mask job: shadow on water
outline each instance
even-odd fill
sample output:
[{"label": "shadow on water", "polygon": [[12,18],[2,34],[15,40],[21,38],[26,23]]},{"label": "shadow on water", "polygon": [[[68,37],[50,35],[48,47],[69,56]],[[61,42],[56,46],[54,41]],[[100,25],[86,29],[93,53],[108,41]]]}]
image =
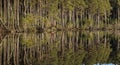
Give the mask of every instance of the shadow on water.
[{"label": "shadow on water", "polygon": [[92,32],[86,31],[80,32],[76,31],[78,32],[65,32],[47,33],[36,34],[26,33],[22,33],[10,34],[6,36],[0,36],[0,65],[80,65],[84,64],[84,65],[105,64],[114,64],[118,65],[120,61],[120,37],[119,33],[98,31],[99,32]]}]

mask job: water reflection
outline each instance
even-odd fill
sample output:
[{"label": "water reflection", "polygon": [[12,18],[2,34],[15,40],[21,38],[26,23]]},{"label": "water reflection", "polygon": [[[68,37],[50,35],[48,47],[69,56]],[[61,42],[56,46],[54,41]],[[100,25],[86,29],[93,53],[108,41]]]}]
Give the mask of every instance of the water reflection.
[{"label": "water reflection", "polygon": [[6,36],[0,40],[0,65],[83,65],[81,64],[85,65],[104,64],[109,64],[111,65],[111,63],[118,65],[120,61],[120,36],[118,32],[117,33],[113,32],[101,32],[103,31],[95,32],[84,31],[82,32],[62,32],[50,33],[32,34],[25,33],[23,34],[11,34]]}]

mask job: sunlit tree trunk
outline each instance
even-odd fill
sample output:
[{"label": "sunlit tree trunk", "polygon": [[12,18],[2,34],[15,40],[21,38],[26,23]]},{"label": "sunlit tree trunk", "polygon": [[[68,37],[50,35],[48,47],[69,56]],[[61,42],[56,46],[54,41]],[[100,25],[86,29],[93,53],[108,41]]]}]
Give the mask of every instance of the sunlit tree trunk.
[{"label": "sunlit tree trunk", "polygon": [[11,23],[10,19],[11,15],[10,17],[10,0],[7,0],[7,5],[8,9],[7,13],[9,14],[7,14],[8,18],[7,20],[8,26],[7,26],[10,30],[10,21]]},{"label": "sunlit tree trunk", "polygon": [[62,1],[61,3],[61,21],[63,29],[65,25],[64,22],[64,7]]},{"label": "sunlit tree trunk", "polygon": [[20,19],[19,15],[20,16],[19,14],[20,10],[20,6],[19,8],[20,4],[19,6],[20,2],[19,4],[20,0],[15,0],[17,1],[16,4],[17,12],[16,10],[17,14],[16,12],[17,18],[16,16],[17,20],[17,28],[19,33],[21,30],[20,26],[20,22],[19,17]]},{"label": "sunlit tree trunk", "polygon": [[75,28],[76,27],[75,22],[76,22],[75,19],[75,10],[72,11],[72,16],[73,28]]},{"label": "sunlit tree trunk", "polygon": [[105,18],[104,26],[106,29],[107,21],[107,13],[105,12],[104,16]]},{"label": "sunlit tree trunk", "polygon": [[76,12],[76,28],[80,29],[79,28],[79,23],[78,12]]},{"label": "sunlit tree trunk", "polygon": [[14,0],[14,4],[13,13],[14,14],[13,21],[13,32],[16,31],[16,27],[17,19],[16,21],[17,17],[17,13],[16,15],[17,8],[16,6],[17,6],[16,2],[18,1]]},{"label": "sunlit tree trunk", "polygon": [[4,0],[4,20],[2,21],[4,21],[6,26],[8,25],[6,24],[7,22],[6,23],[7,17],[7,8],[6,4],[7,6],[6,0]]},{"label": "sunlit tree trunk", "polygon": [[[24,0],[24,17],[26,17],[27,13],[27,5],[26,1],[28,0]],[[27,32],[27,27],[28,27],[26,22],[24,22],[23,25],[24,27],[24,31]]]},{"label": "sunlit tree trunk", "polygon": [[99,30],[100,26],[100,17],[98,13],[97,20],[98,18],[97,23],[97,27]]}]

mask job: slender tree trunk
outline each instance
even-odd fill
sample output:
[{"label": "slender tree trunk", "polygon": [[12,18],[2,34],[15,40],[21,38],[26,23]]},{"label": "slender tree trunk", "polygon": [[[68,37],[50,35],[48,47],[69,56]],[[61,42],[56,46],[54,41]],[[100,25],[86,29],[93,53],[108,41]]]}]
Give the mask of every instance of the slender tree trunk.
[{"label": "slender tree trunk", "polygon": [[104,22],[105,28],[106,28],[107,23],[106,25],[107,21],[107,15],[105,11],[105,17],[104,15],[105,19],[105,24]]},{"label": "slender tree trunk", "polygon": [[120,9],[119,7],[118,10],[118,14],[117,25],[117,29],[119,29],[119,25],[120,17],[120,11],[119,13]]},{"label": "slender tree trunk", "polygon": [[69,11],[69,22],[72,22],[72,11]]},{"label": "slender tree trunk", "polygon": [[91,20],[93,19],[92,15],[90,14],[89,13],[88,18],[90,22],[90,26],[92,29],[93,24]]},{"label": "slender tree trunk", "polygon": [[17,14],[16,12],[17,18],[17,28],[19,33],[21,30],[20,26],[20,22],[19,17],[20,19],[19,14],[20,8],[19,10],[20,6],[19,8],[20,5],[19,4],[20,0],[15,0],[17,1],[16,6],[17,4],[16,8],[17,6]]},{"label": "slender tree trunk", "polygon": [[118,10],[118,22],[120,19],[120,11],[119,13],[120,9],[119,7]]},{"label": "slender tree trunk", "polygon": [[98,29],[100,28],[100,18],[99,13],[97,17],[98,21],[97,24],[98,22],[97,26],[97,30]]},{"label": "slender tree trunk", "polygon": [[62,28],[64,28],[64,8],[62,7],[64,7],[62,2],[61,5],[61,18]]},{"label": "slender tree trunk", "polygon": [[80,19],[82,22],[83,18],[83,11],[81,9],[80,17],[81,17]]},{"label": "slender tree trunk", "polygon": [[8,21],[7,19],[8,24],[8,28],[11,29],[10,26],[10,21],[11,23],[10,16],[11,18],[10,13],[10,0],[7,0],[8,4],[7,2],[8,6],[7,5],[8,9],[8,13],[7,17],[8,15]]},{"label": "slender tree trunk", "polygon": [[7,15],[7,10],[6,3],[7,5],[6,0],[4,0],[4,20],[2,21],[4,21],[6,26],[7,26],[6,22],[7,18],[6,19]]},{"label": "slender tree trunk", "polygon": [[0,18],[2,18],[2,0],[0,0]]},{"label": "slender tree trunk", "polygon": [[14,0],[14,18],[13,25],[14,23],[13,31],[16,31],[16,27],[17,19],[17,13],[16,15],[17,11],[17,7],[15,6],[17,6],[16,2],[18,1]]},{"label": "slender tree trunk", "polygon": [[73,10],[72,15],[72,16],[73,28],[75,28],[76,27],[75,22],[76,22],[75,19],[75,10]]},{"label": "slender tree trunk", "polygon": [[76,28],[80,29],[79,28],[79,22],[78,13],[76,11]]},{"label": "slender tree trunk", "polygon": [[[26,1],[28,0],[24,0],[24,14],[25,18],[27,14],[27,5]],[[27,32],[27,27],[28,27],[26,22],[24,22],[23,27],[24,27],[24,31]]]},{"label": "slender tree trunk", "polygon": [[3,53],[3,58],[4,56],[3,61],[3,65],[4,65],[8,64],[6,62],[7,58],[6,55],[7,57],[6,49],[7,51],[6,47],[7,49],[6,45],[7,43],[6,42],[7,40],[5,38],[4,43],[3,48],[4,46]]}]

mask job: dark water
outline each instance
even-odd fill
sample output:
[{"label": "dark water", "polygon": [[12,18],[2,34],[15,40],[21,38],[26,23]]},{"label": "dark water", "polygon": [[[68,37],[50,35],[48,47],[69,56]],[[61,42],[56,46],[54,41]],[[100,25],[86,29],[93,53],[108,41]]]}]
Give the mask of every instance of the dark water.
[{"label": "dark water", "polygon": [[92,31],[94,32],[85,31],[79,32],[81,31],[70,32],[70,31],[68,32],[56,32],[36,34],[34,33],[21,33],[11,34],[0,36],[0,65],[119,65],[120,63],[120,34],[119,32],[101,31]]}]

